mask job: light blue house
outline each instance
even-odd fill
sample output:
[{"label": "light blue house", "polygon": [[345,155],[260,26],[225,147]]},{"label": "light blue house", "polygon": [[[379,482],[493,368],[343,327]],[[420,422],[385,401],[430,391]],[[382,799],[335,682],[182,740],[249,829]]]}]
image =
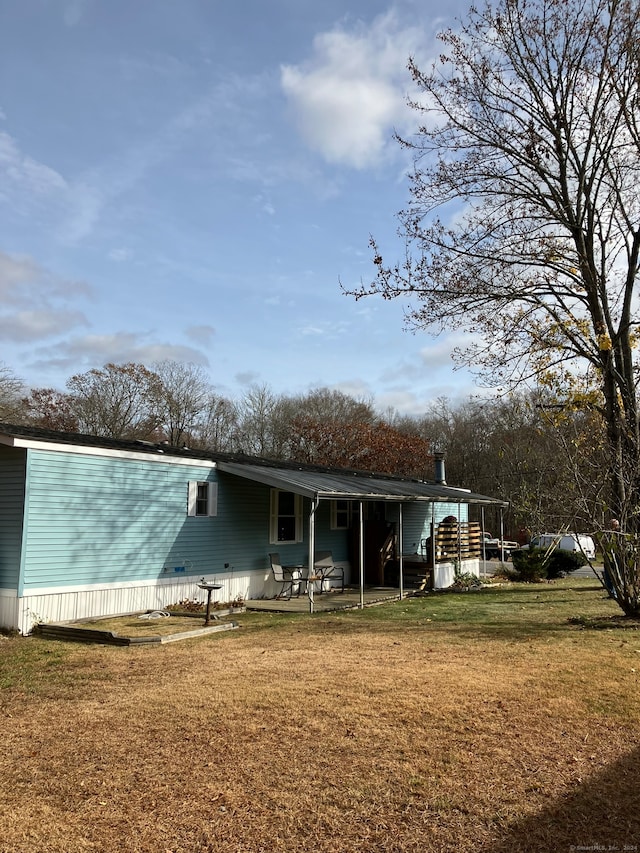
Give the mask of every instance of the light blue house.
[{"label": "light blue house", "polygon": [[[37,621],[53,622],[166,607],[185,598],[202,597],[196,583],[204,576],[221,584],[220,601],[274,596],[277,590],[270,573],[269,552],[278,551],[286,563],[306,563],[315,550],[332,550],[334,561],[344,567],[347,578],[358,579],[365,557],[354,557],[354,530],[369,521],[397,531],[401,554],[415,554],[434,525],[449,514],[465,522],[469,503],[502,503],[489,498],[439,484],[197,451],[135,441],[122,441],[0,424],[0,627],[28,633]],[[435,578],[437,586],[447,586],[452,577]]]}]

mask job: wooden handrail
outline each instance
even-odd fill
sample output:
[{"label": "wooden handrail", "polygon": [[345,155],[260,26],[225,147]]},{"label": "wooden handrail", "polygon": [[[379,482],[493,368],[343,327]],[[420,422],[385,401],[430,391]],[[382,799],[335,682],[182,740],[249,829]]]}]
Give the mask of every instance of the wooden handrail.
[{"label": "wooden handrail", "polygon": [[397,538],[394,530],[390,531],[380,549],[379,558],[380,561],[379,566],[381,574],[383,574],[386,563],[394,559],[396,551],[396,544]]}]

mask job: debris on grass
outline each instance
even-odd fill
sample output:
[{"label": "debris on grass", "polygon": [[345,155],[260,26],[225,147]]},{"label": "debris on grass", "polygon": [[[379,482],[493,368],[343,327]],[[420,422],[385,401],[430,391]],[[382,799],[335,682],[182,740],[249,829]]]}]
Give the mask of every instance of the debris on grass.
[{"label": "debris on grass", "polygon": [[614,615],[593,617],[577,616],[571,617],[567,620],[569,624],[578,625],[584,629],[601,630],[617,629],[630,630],[640,630],[640,618],[631,617],[623,614],[618,615]]}]

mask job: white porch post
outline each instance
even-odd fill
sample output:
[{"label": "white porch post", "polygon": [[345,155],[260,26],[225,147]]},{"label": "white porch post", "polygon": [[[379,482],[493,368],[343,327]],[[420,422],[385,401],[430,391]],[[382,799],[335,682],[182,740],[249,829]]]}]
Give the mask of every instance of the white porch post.
[{"label": "white porch post", "polygon": [[485,509],[483,505],[481,508],[481,543],[480,560],[482,561],[483,571],[483,576],[486,576],[487,572],[486,559],[485,531]]},{"label": "white porch post", "polygon": [[309,517],[309,532],[308,536],[309,544],[308,560],[307,589],[309,600],[309,612],[314,613],[314,582],[312,579],[314,575],[315,549],[315,516],[319,501],[318,497],[314,497],[311,501],[311,505]]},{"label": "white porch post", "polygon": [[359,501],[359,565],[360,587],[360,609],[364,609],[364,524],[363,501]]},{"label": "white porch post", "polygon": [[435,502],[432,502],[431,538],[431,545],[434,585],[435,587],[436,552],[436,541],[435,518]]},{"label": "white porch post", "polygon": [[401,501],[399,504],[399,526],[398,539],[399,561],[399,583],[400,599],[403,599],[403,505]]}]

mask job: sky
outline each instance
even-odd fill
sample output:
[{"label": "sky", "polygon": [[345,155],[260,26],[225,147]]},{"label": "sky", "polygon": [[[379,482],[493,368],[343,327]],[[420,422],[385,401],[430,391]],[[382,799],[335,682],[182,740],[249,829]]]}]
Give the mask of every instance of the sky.
[{"label": "sky", "polygon": [[0,0],[0,359],[30,386],[63,388],[67,377],[110,362],[176,360],[202,366],[218,393],[237,399],[254,384],[289,396],[326,386],[372,402],[378,409],[419,416],[444,395],[455,401],[478,392],[468,371],[455,370],[450,353],[461,338],[407,332],[403,319],[406,305],[373,297],[357,301],[342,291],[371,281],[374,272],[368,240],[374,234],[389,262],[403,257],[397,215],[408,198],[410,160],[392,136],[414,132],[420,119],[406,103],[412,85],[406,66],[410,55],[426,67],[439,49],[434,35],[466,11],[465,0],[322,0]]}]

